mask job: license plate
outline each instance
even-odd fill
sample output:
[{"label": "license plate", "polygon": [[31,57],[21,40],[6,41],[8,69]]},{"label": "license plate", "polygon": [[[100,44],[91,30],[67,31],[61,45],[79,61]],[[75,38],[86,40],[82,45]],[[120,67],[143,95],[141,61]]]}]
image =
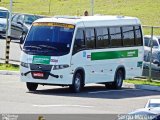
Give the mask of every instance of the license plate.
[{"label": "license plate", "polygon": [[34,72],[33,75],[35,77],[43,78],[44,77],[44,73],[40,72]]}]

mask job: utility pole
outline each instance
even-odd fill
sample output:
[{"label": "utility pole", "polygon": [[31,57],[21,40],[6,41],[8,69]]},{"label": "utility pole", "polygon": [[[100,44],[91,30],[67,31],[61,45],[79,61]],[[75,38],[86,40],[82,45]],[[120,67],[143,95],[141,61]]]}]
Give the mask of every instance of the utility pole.
[{"label": "utility pole", "polygon": [[9,29],[6,30],[7,34],[6,35],[6,46],[5,59],[5,63],[8,64],[9,64],[9,52],[10,48],[11,34],[11,24],[12,10],[12,5],[13,1],[11,0],[10,1],[10,8],[9,17],[9,21],[7,17],[7,28]]},{"label": "utility pole", "polygon": [[51,0],[49,0],[49,15],[50,13],[50,12]]},{"label": "utility pole", "polygon": [[151,65],[152,67],[152,61],[153,63],[152,59],[152,55],[153,41],[153,25],[151,28],[151,40],[150,49],[151,47],[150,54],[150,59],[149,72],[149,79],[150,83],[152,79],[152,73],[151,75],[152,70]]},{"label": "utility pole", "polygon": [[10,9],[9,20],[8,33],[8,37],[12,36],[11,35],[11,24],[12,12],[12,8],[13,0],[10,0]]},{"label": "utility pole", "polygon": [[91,4],[91,14],[93,17],[94,13],[94,0],[90,0]]}]

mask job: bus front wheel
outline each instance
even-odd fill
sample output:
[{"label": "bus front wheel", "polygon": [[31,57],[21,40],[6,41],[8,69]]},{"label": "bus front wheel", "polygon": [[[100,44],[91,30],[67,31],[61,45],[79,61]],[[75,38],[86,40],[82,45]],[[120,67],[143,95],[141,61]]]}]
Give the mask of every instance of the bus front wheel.
[{"label": "bus front wheel", "polygon": [[70,86],[70,90],[75,93],[77,93],[81,91],[82,85],[82,75],[80,73],[76,73],[74,76],[72,85]]},{"label": "bus front wheel", "polygon": [[33,83],[27,82],[26,85],[29,91],[35,91],[37,89],[38,85],[37,83]]}]

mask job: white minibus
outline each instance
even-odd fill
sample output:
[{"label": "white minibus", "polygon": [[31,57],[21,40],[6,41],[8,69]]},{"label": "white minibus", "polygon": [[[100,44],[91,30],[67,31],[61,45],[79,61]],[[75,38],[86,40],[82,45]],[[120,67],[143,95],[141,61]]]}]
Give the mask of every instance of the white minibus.
[{"label": "white minibus", "polygon": [[21,65],[20,69],[21,75],[21,81],[26,82],[26,85],[29,91],[35,91],[39,85],[53,85],[68,86],[74,92],[80,92],[84,85],[91,83],[96,83],[103,84],[107,87],[111,87],[117,89],[121,89],[124,78],[125,79],[136,77],[142,75],[142,69],[144,49],[143,42],[143,37],[141,23],[139,19],[134,17],[118,16],[92,16],[70,17],[62,17],[58,17],[48,18],[43,18],[35,21],[29,31],[22,46],[21,61]]}]

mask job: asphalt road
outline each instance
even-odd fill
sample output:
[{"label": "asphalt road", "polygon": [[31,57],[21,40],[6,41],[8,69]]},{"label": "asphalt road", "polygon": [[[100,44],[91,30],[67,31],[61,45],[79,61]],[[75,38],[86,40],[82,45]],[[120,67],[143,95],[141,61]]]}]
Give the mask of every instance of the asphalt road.
[{"label": "asphalt road", "polygon": [[160,98],[160,93],[155,91],[149,91],[145,90],[133,89],[124,88],[120,90],[109,90],[105,89],[105,87],[101,85],[92,85],[85,87],[85,88],[82,92],[77,94],[73,93],[70,93],[69,89],[67,87],[47,86],[39,86],[37,91],[35,92],[29,92],[26,88],[25,83],[20,82],[19,77],[19,75],[0,75],[0,113],[5,113],[16,114],[21,113],[30,114],[28,113],[37,114],[80,114],[112,114],[118,114],[127,113],[139,108],[143,108],[147,101],[151,98]]}]

